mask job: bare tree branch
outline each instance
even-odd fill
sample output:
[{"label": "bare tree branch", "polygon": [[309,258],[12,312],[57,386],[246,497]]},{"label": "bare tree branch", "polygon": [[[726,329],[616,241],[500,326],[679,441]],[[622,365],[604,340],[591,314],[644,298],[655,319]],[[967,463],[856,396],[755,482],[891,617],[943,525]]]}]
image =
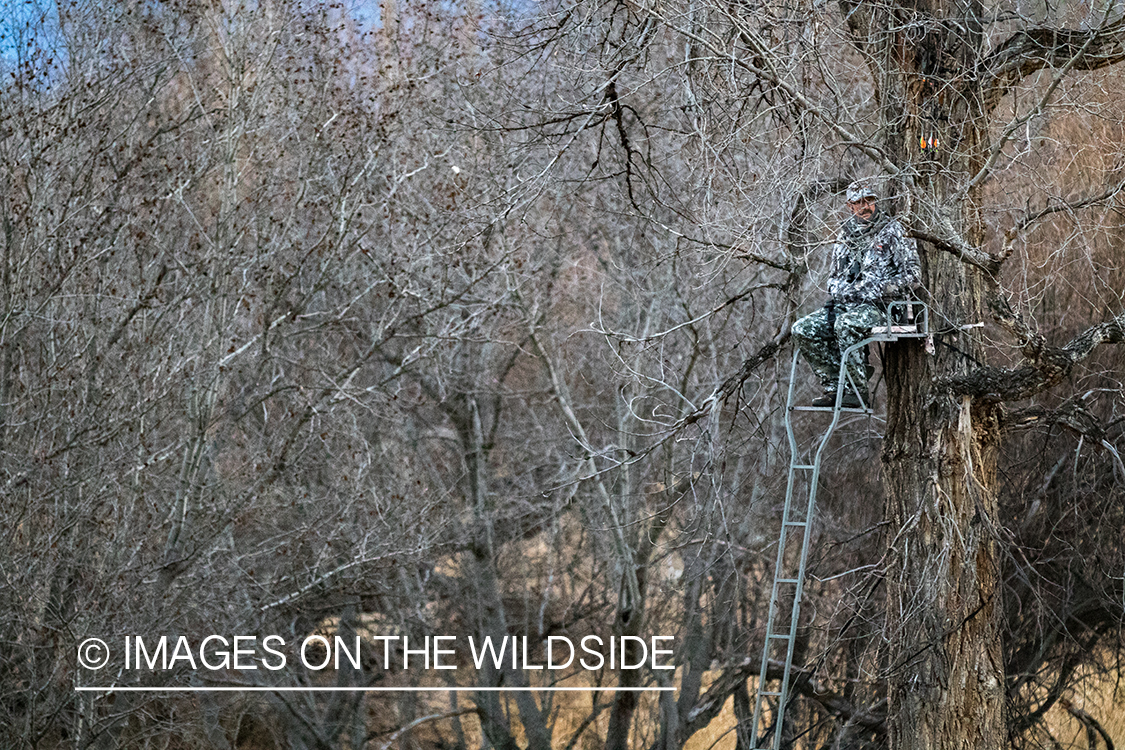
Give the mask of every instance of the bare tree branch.
[{"label": "bare tree branch", "polygon": [[762,346],[755,354],[745,360],[739,372],[726,378],[702,403],[699,408],[684,417],[669,430],[674,433],[683,427],[692,424],[709,415],[718,404],[731,397],[752,374],[760,366],[771,359],[789,340],[790,332],[787,326],[775,339]]},{"label": "bare tree branch", "polygon": [[1096,70],[1125,60],[1125,18],[1105,25],[1103,29],[1090,31],[1050,28],[1036,28],[1017,31],[984,60],[981,67],[984,73],[979,84],[985,108],[990,111],[996,107],[1002,97],[1018,82],[1042,68],[1064,66],[1073,60],[1072,69],[1083,71]]},{"label": "bare tree branch", "polygon": [[1084,710],[1076,706],[1068,699],[1063,698],[1058,702],[1064,709],[1085,726],[1087,735],[1087,746],[1089,750],[1095,750],[1097,745],[1097,735],[1100,735],[1106,746],[1106,750],[1115,750],[1115,746],[1110,736],[1103,726],[1092,716]]},{"label": "bare tree branch", "polygon": [[963,375],[947,379],[938,385],[956,395],[966,395],[1000,401],[1013,401],[1028,398],[1061,382],[1070,374],[1075,365],[1083,361],[1102,343],[1119,343],[1125,340],[1125,314],[1087,329],[1062,347],[1049,347],[1038,344],[1032,348],[1025,347],[1025,356],[1030,355],[1023,364],[1014,368],[982,367]]},{"label": "bare tree branch", "polygon": [[[874,706],[858,707],[814,678],[812,671],[795,667],[791,670],[792,690],[797,693],[818,703],[826,710],[843,721],[864,727],[880,737],[884,737],[886,720],[885,701],[881,701]],[[701,697],[687,719],[687,736],[705,727],[722,709],[726,701],[738,686],[758,676],[760,664],[757,659],[746,659],[739,663],[727,666]],[[780,662],[771,660],[768,665],[768,679],[779,679],[785,666]]]}]

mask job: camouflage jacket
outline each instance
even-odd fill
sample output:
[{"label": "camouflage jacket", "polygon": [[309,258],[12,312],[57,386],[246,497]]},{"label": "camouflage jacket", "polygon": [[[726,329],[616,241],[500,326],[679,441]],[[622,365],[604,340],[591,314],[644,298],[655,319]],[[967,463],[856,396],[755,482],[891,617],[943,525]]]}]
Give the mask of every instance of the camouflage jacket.
[{"label": "camouflage jacket", "polygon": [[853,216],[844,223],[833,249],[832,268],[827,288],[833,300],[843,302],[864,302],[877,304],[903,298],[918,288],[921,282],[920,262],[915,241],[907,236],[901,223],[879,210],[867,223]]}]

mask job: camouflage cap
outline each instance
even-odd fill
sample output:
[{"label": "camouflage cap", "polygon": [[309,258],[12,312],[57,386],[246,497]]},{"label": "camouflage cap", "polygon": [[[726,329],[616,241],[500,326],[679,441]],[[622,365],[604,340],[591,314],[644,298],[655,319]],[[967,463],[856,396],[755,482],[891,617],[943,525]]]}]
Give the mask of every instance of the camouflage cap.
[{"label": "camouflage cap", "polygon": [[870,180],[860,180],[852,183],[847,187],[846,194],[846,201],[849,203],[856,203],[866,198],[878,199],[879,195],[873,184]]}]

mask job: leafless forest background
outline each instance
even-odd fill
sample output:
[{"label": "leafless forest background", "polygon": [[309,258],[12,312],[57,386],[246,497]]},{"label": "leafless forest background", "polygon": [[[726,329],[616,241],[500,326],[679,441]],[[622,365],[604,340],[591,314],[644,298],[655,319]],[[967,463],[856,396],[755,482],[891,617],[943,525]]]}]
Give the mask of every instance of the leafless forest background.
[{"label": "leafless forest background", "polygon": [[[876,139],[875,83],[836,3],[407,1],[358,8],[331,2],[74,2],[6,5],[0,107],[0,740],[8,748],[415,748],[743,750],[788,457],[782,422],[792,320],[823,303],[825,263],[848,181],[883,168],[837,129]],[[999,474],[1006,716],[1013,747],[1088,747],[1125,742],[1118,701],[1125,574],[1122,351],[1105,346],[1038,398],[1006,404]],[[676,685],[679,691],[641,699],[632,694],[91,694],[73,691],[92,679],[139,685],[200,685],[187,671],[90,675],[77,668],[75,648],[84,637],[279,633],[294,641],[314,632],[431,635],[676,635],[675,672],[552,674],[558,685]],[[1046,66],[1003,94],[991,134],[997,152],[981,191],[988,252],[1010,252],[1001,285],[1035,332],[1059,342],[1122,310],[1125,106],[1122,72],[1110,64],[1093,71]],[[897,531],[884,522],[879,418],[847,423],[832,443],[820,504],[787,745],[805,748],[885,747],[889,676],[884,551]],[[524,672],[384,673],[372,650],[362,673],[216,673],[209,685],[526,685]],[[1025,26],[1117,30],[1121,6],[1015,0],[988,4],[985,34],[992,49]],[[989,362],[1016,362],[1019,348],[984,320]],[[940,329],[981,321],[942,319],[943,289],[931,289]],[[910,224],[910,195],[888,198]]]}]

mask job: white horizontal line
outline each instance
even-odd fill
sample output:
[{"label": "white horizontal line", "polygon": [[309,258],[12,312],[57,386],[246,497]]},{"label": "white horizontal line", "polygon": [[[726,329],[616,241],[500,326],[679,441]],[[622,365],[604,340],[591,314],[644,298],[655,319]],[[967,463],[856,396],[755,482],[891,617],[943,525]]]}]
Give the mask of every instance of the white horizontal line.
[{"label": "white horizontal line", "polygon": [[163,687],[113,686],[95,687],[77,686],[74,691],[81,692],[656,692],[675,691],[676,687],[475,687],[305,687],[283,686],[274,687],[262,686],[237,687],[233,686],[197,687],[173,686]]}]

